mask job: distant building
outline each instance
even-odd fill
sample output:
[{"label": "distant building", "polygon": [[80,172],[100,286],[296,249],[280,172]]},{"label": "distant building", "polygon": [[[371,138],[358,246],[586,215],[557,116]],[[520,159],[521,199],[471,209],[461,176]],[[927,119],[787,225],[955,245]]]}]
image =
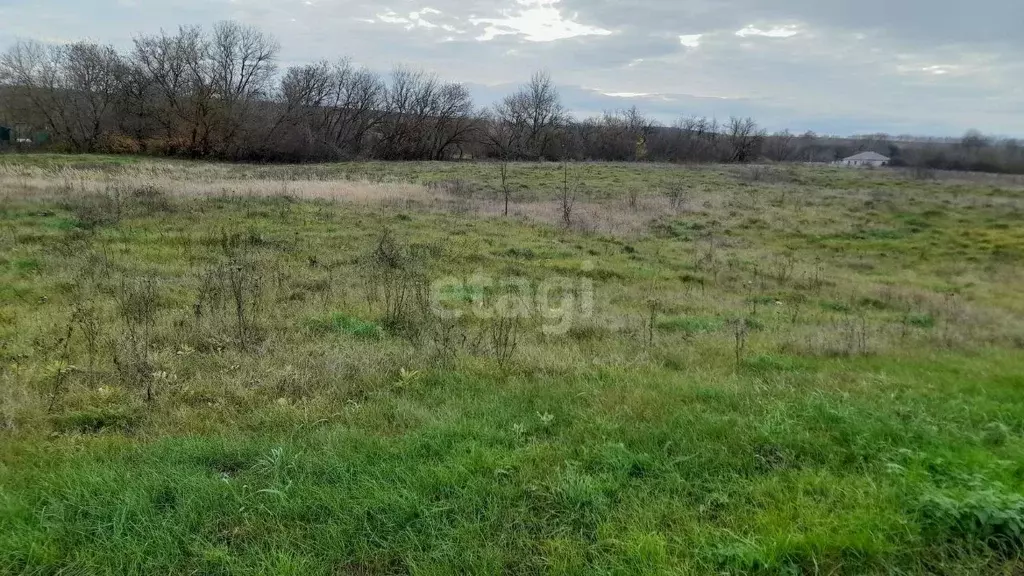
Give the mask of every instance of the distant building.
[{"label": "distant building", "polygon": [[889,165],[890,158],[875,152],[863,152],[853,156],[837,161],[836,164],[846,166],[870,166],[879,167]]}]

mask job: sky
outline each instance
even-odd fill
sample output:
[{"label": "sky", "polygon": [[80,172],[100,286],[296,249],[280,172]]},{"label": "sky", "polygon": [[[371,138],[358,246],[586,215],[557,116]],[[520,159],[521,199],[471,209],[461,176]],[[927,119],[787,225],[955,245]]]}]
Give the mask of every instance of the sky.
[{"label": "sky", "polygon": [[0,0],[0,48],[22,39],[63,42],[85,39],[127,48],[135,35],[230,19],[255,25],[276,36],[282,45],[281,67],[343,57],[383,73],[398,65],[418,67],[470,87],[479,105],[488,105],[527,80],[534,70],[547,70],[558,86],[566,106],[579,117],[634,106],[666,124],[682,116],[752,116],[769,130],[787,129],[833,134],[876,133],[958,136],[971,128],[998,135],[1024,138],[1024,1],[1016,0],[635,0],[145,0]]}]

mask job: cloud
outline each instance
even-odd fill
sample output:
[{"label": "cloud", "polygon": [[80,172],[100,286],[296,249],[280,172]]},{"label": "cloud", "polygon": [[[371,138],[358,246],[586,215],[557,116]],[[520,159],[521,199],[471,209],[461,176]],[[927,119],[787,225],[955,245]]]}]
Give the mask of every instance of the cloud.
[{"label": "cloud", "polygon": [[687,35],[679,35],[679,41],[681,45],[691,48],[699,47],[700,41],[703,36],[702,34],[691,34]]},{"label": "cloud", "polygon": [[799,34],[799,30],[797,26],[793,25],[778,26],[766,29],[762,29],[749,25],[734,33],[735,35],[743,38],[753,36],[760,36],[770,38],[788,38]]},{"label": "cloud", "polygon": [[548,42],[582,36],[605,36],[613,33],[609,30],[576,22],[573,17],[565,17],[557,7],[560,0],[516,0],[521,7],[514,11],[503,11],[501,18],[471,18],[469,23],[485,26],[484,32],[476,38],[481,41],[489,41],[500,35],[510,34],[523,36],[529,42]]}]

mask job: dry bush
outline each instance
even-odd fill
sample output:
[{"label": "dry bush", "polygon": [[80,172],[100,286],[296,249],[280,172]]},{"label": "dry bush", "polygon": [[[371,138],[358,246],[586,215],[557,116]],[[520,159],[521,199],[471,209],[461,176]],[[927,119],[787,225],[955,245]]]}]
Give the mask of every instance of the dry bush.
[{"label": "dry bush", "polygon": [[630,209],[634,211],[638,210],[639,204],[639,200],[640,190],[635,187],[631,187],[626,189],[627,199],[627,204]]},{"label": "dry bush", "polygon": [[116,191],[101,193],[92,193],[81,195],[70,195],[59,204],[61,208],[70,212],[75,220],[76,226],[86,230],[93,230],[106,226],[115,226],[120,223],[123,215],[123,206],[121,195]]},{"label": "dry bush", "polygon": [[567,228],[571,228],[573,224],[573,213],[578,196],[581,193],[583,185],[579,168],[570,171],[568,163],[563,163],[563,180],[558,200],[559,202],[559,214],[563,225]]},{"label": "dry bush", "polygon": [[427,247],[409,247],[400,242],[391,230],[385,229],[379,236],[373,248],[367,256],[363,258],[362,265],[368,301],[381,307],[383,324],[386,329],[402,334],[414,340],[419,338],[431,317],[430,306],[430,285],[428,273],[434,251]]},{"label": "dry bush", "polygon": [[740,170],[739,175],[739,180],[751,183],[780,184],[787,183],[798,183],[800,179],[796,167],[790,165],[785,167],[761,165],[753,165]]},{"label": "dry bush", "polygon": [[907,171],[912,180],[923,181],[933,181],[938,179],[938,174],[936,170],[921,166],[917,166]]},{"label": "dry bush", "polygon": [[429,191],[460,199],[469,200],[473,199],[478,191],[476,184],[463,179],[447,179],[449,180],[432,181],[427,183],[426,186]]},{"label": "dry bush", "polygon": [[783,350],[794,354],[821,357],[851,357],[873,355],[876,351],[878,331],[871,329],[865,316],[847,316],[842,318],[831,320],[828,324],[806,332],[802,336],[794,335],[782,345]]},{"label": "dry bush", "polygon": [[446,368],[451,366],[463,352],[472,347],[473,342],[466,327],[459,319],[452,318],[450,319],[438,319],[432,323],[430,334],[430,341],[432,356],[432,364]]},{"label": "dry bush", "polygon": [[519,346],[519,337],[521,326],[521,320],[516,314],[499,314],[490,319],[487,329],[487,333],[490,351],[500,367],[506,367],[515,355]]},{"label": "dry bush", "polygon": [[678,212],[689,202],[690,192],[688,188],[682,182],[676,182],[666,187],[662,192],[668,201],[672,212]]},{"label": "dry bush", "polygon": [[143,152],[143,145],[136,139],[121,133],[108,132],[101,135],[96,144],[95,151],[99,153],[125,155],[136,155]]},{"label": "dry bush", "polygon": [[139,279],[123,279],[115,296],[121,325],[114,361],[124,383],[129,386],[144,388],[146,401],[153,400],[153,375],[154,369],[151,352],[157,312],[157,295],[156,282],[148,277]]},{"label": "dry bush", "polygon": [[217,242],[225,257],[225,261],[206,270],[198,275],[196,283],[196,298],[192,306],[192,326],[195,347],[202,350],[219,350],[232,341],[242,350],[249,351],[264,338],[261,321],[265,305],[266,279],[271,276],[266,263],[250,252],[256,240],[251,234],[229,233],[222,232]]},{"label": "dry bush", "polygon": [[160,213],[169,213],[173,211],[173,206],[169,196],[155,186],[147,184],[136,187],[130,190],[127,195],[130,201],[132,208],[143,215],[152,215]]},{"label": "dry bush", "polygon": [[85,347],[87,365],[90,375],[95,373],[97,356],[103,335],[103,328],[98,309],[94,302],[87,300],[81,300],[75,304],[73,319],[78,331],[82,336]]},{"label": "dry bush", "polygon": [[742,178],[749,182],[761,182],[767,179],[768,170],[766,166],[754,165],[756,166],[751,166],[741,173]]},{"label": "dry bush", "polygon": [[445,203],[449,205],[451,212],[458,214],[464,214],[470,212],[473,206],[473,201],[478,194],[478,190],[476,184],[462,179],[449,179],[447,180],[433,181],[426,183],[426,188],[429,193],[437,195],[445,199]]},{"label": "dry bush", "polygon": [[249,350],[251,345],[260,339],[260,331],[259,318],[262,311],[263,293],[264,284],[262,272],[258,264],[254,262],[236,261],[225,268],[228,291],[232,301],[235,323],[235,331],[238,344],[242,350]]}]

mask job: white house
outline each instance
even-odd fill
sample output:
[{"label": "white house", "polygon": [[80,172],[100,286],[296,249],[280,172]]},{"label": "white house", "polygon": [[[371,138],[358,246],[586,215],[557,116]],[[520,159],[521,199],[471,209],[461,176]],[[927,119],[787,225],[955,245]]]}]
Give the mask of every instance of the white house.
[{"label": "white house", "polygon": [[890,158],[874,152],[863,152],[853,156],[837,161],[836,164],[846,166],[870,166],[879,167],[889,165]]}]

